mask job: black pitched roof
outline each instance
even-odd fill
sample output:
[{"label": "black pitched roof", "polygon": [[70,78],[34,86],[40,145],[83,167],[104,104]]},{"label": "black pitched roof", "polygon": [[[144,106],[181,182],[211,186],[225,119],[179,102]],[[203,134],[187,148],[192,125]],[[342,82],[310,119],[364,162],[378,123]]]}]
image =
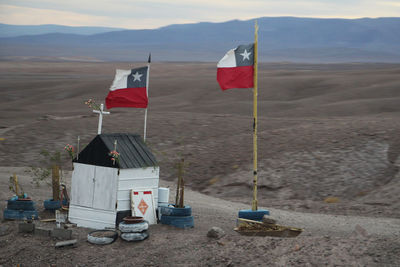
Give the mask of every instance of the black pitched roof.
[{"label": "black pitched roof", "polygon": [[[136,134],[118,133],[111,134],[101,134],[96,136],[79,154],[79,160],[73,160],[75,162],[99,166],[121,168],[121,169],[136,168],[158,166],[156,159],[149,149],[143,141],[140,135]],[[115,166],[109,155],[110,151],[114,150],[114,145],[115,139],[117,142],[117,152],[120,154],[119,159],[119,164],[115,163]]]}]

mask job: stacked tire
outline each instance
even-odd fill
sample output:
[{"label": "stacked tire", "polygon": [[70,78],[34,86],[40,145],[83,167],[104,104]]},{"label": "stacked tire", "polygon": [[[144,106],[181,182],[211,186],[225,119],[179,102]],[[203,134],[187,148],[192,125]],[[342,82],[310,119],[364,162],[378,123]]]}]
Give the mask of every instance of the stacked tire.
[{"label": "stacked tire", "polygon": [[4,211],[3,216],[4,219],[17,220],[23,220],[38,219],[38,214],[35,208],[35,202],[27,198],[27,199],[22,200],[17,197],[13,197],[7,201],[7,207]]},{"label": "stacked tire", "polygon": [[170,206],[164,206],[160,207],[160,214],[161,216],[160,221],[162,224],[174,226],[176,227],[185,229],[186,228],[193,228],[194,226],[194,219],[192,215],[192,210],[190,206],[185,206],[182,208],[177,208],[173,205],[168,205]]},{"label": "stacked tire", "polygon": [[[61,209],[62,205],[61,204],[61,200],[56,200],[56,201],[52,199],[48,199],[44,201],[44,208],[47,210],[54,211],[60,209]],[[64,206],[68,205],[68,203],[67,199],[63,199],[62,203]]]},{"label": "stacked tire", "polygon": [[145,219],[143,222],[135,223],[127,223],[123,221],[119,223],[119,229],[121,233],[120,237],[124,240],[130,242],[141,241],[147,239],[149,236],[148,230],[149,224]]}]

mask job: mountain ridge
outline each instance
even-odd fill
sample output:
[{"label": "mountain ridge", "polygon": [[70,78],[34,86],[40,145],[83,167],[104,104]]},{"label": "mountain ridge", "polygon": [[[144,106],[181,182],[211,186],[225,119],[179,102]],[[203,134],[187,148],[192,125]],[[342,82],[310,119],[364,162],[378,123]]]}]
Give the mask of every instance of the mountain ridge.
[{"label": "mountain ridge", "polygon": [[[38,35],[28,35],[4,38],[0,38],[0,57],[14,56],[89,56],[100,60],[111,61],[123,61],[140,60],[144,53],[152,52],[155,60],[164,61],[214,61],[222,58],[225,52],[239,44],[253,42],[254,36],[254,19],[250,20],[232,20],[220,23],[206,22],[187,24],[174,24],[150,30],[133,30],[121,29],[86,35],[71,33],[49,33]],[[321,19],[315,18],[281,17],[263,17],[257,19],[259,24],[259,48],[261,61],[325,62],[400,62],[400,18]]]}]

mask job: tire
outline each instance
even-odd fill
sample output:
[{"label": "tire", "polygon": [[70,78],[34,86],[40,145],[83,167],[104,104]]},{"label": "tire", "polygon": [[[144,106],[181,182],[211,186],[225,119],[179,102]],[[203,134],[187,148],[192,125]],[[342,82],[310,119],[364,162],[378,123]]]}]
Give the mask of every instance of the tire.
[{"label": "tire", "polygon": [[[118,238],[118,234],[116,231],[112,230],[97,230],[90,232],[87,237],[88,242],[93,244],[100,245],[104,245],[113,243]],[[110,236],[100,237],[93,236],[94,233],[98,233],[101,232],[113,232]]]},{"label": "tire", "polygon": [[240,218],[252,220],[258,221],[262,221],[263,216],[266,215],[270,215],[269,211],[267,210],[258,210],[254,211],[249,209],[250,210],[240,210],[238,214],[239,219]]},{"label": "tire", "polygon": [[172,205],[168,206],[161,206],[160,208],[161,218],[163,215],[174,216],[191,216],[192,210],[190,206],[184,206],[184,208],[176,208]]},{"label": "tire", "polygon": [[147,239],[149,236],[148,231],[144,231],[140,233],[122,233],[121,235],[121,239],[122,239],[129,242],[141,241]]},{"label": "tire", "polygon": [[176,216],[162,215],[161,220],[160,220],[162,224],[174,226],[180,228],[193,228],[194,226],[194,220],[193,216]]},{"label": "tire", "polygon": [[44,208],[47,210],[56,210],[61,208],[61,201],[59,200],[55,201],[52,199],[48,199],[44,201]]},{"label": "tire", "polygon": [[124,222],[121,222],[119,225],[119,230],[123,233],[139,233],[144,231],[148,229],[149,225],[147,221],[142,221],[144,222],[132,224],[128,224]]},{"label": "tire", "polygon": [[7,209],[14,210],[19,210],[34,211],[35,209],[35,202],[31,201],[33,200],[26,201],[10,199],[7,204]]},{"label": "tire", "polygon": [[33,216],[33,219],[38,219],[38,214],[36,210],[27,210],[29,211],[17,210],[5,209],[3,214],[3,218],[9,220],[24,220],[31,219]]}]

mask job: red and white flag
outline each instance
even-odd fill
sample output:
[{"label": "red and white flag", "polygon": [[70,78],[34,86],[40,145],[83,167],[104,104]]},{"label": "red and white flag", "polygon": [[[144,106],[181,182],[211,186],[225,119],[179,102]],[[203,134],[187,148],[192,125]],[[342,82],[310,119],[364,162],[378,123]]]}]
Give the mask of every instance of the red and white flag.
[{"label": "red and white flag", "polygon": [[254,44],[247,45],[239,45],[237,48],[229,50],[223,58],[218,62],[217,69],[217,80],[222,90],[230,89],[235,88],[253,88],[254,84]]},{"label": "red and white flag", "polygon": [[124,107],[143,108],[147,108],[148,103],[147,88],[148,71],[148,67],[143,67],[135,69],[129,70],[125,70],[117,69],[115,77],[105,101],[107,109],[110,109],[114,107]]}]

